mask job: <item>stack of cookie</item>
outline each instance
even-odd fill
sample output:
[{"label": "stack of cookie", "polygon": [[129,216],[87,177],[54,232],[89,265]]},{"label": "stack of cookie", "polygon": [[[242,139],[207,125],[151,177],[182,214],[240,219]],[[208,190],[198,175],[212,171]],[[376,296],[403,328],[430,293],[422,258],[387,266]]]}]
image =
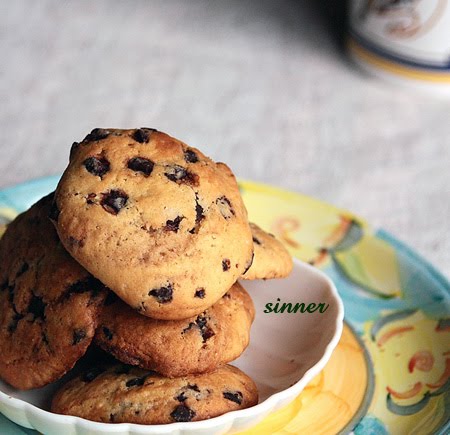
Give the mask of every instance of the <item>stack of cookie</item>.
[{"label": "stack of cookie", "polygon": [[214,162],[197,150],[157,130],[141,128],[136,130],[94,129],[82,142],[72,144],[69,164],[55,192],[42,199],[9,225],[0,243],[0,377],[18,389],[39,388],[59,379],[75,365],[93,343],[116,358],[95,364],[63,386],[53,398],[52,411],[102,422],[156,424],[204,419],[257,404],[256,385],[247,375],[227,363],[237,358],[248,346],[250,330],[255,314],[251,298],[237,280],[283,277],[290,273],[292,261],[285,248],[275,238],[249,222],[234,175],[225,164]]}]

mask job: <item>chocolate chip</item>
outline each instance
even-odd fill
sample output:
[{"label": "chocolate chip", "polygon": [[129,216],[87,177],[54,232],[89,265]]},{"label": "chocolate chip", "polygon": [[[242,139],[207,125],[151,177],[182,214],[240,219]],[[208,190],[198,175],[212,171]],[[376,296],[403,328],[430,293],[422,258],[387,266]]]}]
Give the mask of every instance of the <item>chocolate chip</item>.
[{"label": "chocolate chip", "polygon": [[230,260],[228,259],[223,259],[222,262],[222,267],[223,271],[228,271],[230,269],[231,265]]},{"label": "chocolate chip", "polygon": [[205,327],[207,323],[207,318],[205,316],[201,315],[199,315],[196,320],[196,322],[197,326],[201,329]]},{"label": "chocolate chip", "polygon": [[101,156],[97,157],[93,156],[84,160],[83,164],[88,172],[96,176],[103,177],[110,169],[110,162],[104,157]]},{"label": "chocolate chip", "polygon": [[244,272],[243,271],[243,275],[245,275],[252,265],[253,264],[254,256],[254,252],[252,252],[252,256],[249,262],[248,262]]},{"label": "chocolate chip", "polygon": [[199,200],[197,192],[195,195],[195,204],[196,202],[195,209],[196,214],[195,223],[195,227],[188,231],[192,234],[196,234],[197,233],[200,226],[201,221],[205,218],[204,211],[203,207],[199,204]]},{"label": "chocolate chip", "polygon": [[85,330],[83,329],[75,329],[73,333],[73,338],[72,345],[75,345],[79,343],[84,339],[85,339],[87,335]]},{"label": "chocolate chip", "polygon": [[87,292],[91,292],[93,297],[96,297],[101,291],[105,289],[105,287],[100,281],[93,277],[90,276],[86,278],[78,281],[68,287],[66,291],[66,297],[68,297],[72,294],[78,294]]},{"label": "chocolate chip", "polygon": [[154,167],[154,163],[150,160],[145,158],[139,157],[134,157],[128,161],[127,166],[130,169],[134,171],[143,173],[145,177],[148,177],[152,172]]},{"label": "chocolate chip", "polygon": [[241,405],[243,397],[242,393],[238,391],[234,392],[232,392],[226,391],[228,392],[223,392],[223,397],[226,399],[238,404],[239,405]]},{"label": "chocolate chip", "polygon": [[188,389],[198,392],[200,392],[200,390],[197,384],[188,384],[187,387]]},{"label": "chocolate chip", "polygon": [[208,318],[202,315],[199,315],[196,320],[195,322],[199,328],[204,343],[210,338],[215,335],[215,332],[207,325],[208,319]]},{"label": "chocolate chip", "polygon": [[102,331],[104,335],[108,340],[112,340],[113,338],[113,334],[110,329],[104,326],[102,327]]},{"label": "chocolate chip", "polygon": [[170,180],[176,182],[181,180],[187,177],[188,171],[184,168],[178,165],[173,165],[175,166],[170,166],[167,168],[167,172],[165,172],[165,176]]},{"label": "chocolate chip", "polygon": [[86,198],[87,205],[88,204],[94,204],[95,201],[94,201],[97,195],[95,194],[97,193],[89,193]]},{"label": "chocolate chip", "polygon": [[121,190],[115,189],[102,194],[102,199],[101,204],[105,211],[116,216],[122,208],[126,205],[129,197],[126,193]]},{"label": "chocolate chip", "polygon": [[196,384],[189,384],[184,387],[183,388],[179,394],[175,398],[175,400],[177,400],[180,402],[184,402],[187,398],[186,394],[187,390],[190,390],[200,393],[200,389],[199,388]]},{"label": "chocolate chip", "polygon": [[9,333],[13,333],[17,328],[18,323],[24,316],[18,313],[15,313],[11,321],[8,326],[8,331]]},{"label": "chocolate chip", "polygon": [[194,295],[194,297],[196,297],[202,299],[205,297],[205,290],[204,288],[200,288],[198,289],[197,289]]},{"label": "chocolate chip", "polygon": [[82,381],[85,382],[90,382],[92,381],[104,371],[103,368],[99,367],[95,367],[86,372],[84,374],[81,378]]},{"label": "chocolate chip", "polygon": [[201,332],[203,340],[203,344],[204,343],[210,338],[215,335],[215,333],[211,328],[207,327],[208,328],[204,328]]},{"label": "chocolate chip", "polygon": [[166,221],[165,230],[170,231],[177,233],[179,229],[179,226],[181,222],[184,217],[183,216],[179,216],[172,220],[168,220]]},{"label": "chocolate chip", "polygon": [[28,307],[27,311],[33,315],[35,320],[40,318],[43,319],[46,305],[43,301],[41,297],[34,295],[33,295]]},{"label": "chocolate chip", "polygon": [[196,326],[196,324],[192,322],[191,321],[187,327],[183,329],[182,334],[183,334],[191,329]]},{"label": "chocolate chip", "polygon": [[254,235],[253,237],[253,242],[258,245],[261,245],[261,243]]},{"label": "chocolate chip", "polygon": [[16,279],[22,275],[27,271],[29,270],[29,266],[27,262],[24,262],[18,272],[17,271]]},{"label": "chocolate chip", "polygon": [[185,394],[185,391],[182,391],[179,395],[174,398],[180,402],[184,402],[187,398]]},{"label": "chocolate chip", "polygon": [[230,201],[226,196],[221,196],[223,197],[217,198],[216,203],[218,207],[220,212],[225,219],[230,219],[233,215],[234,217],[235,213]]},{"label": "chocolate chip", "polygon": [[117,414],[110,413],[109,420],[109,421],[113,423],[115,421],[116,415]]},{"label": "chocolate chip", "polygon": [[196,201],[195,199],[196,204],[195,208],[196,214],[195,222],[197,225],[205,218],[204,211],[203,207],[199,204],[197,194],[196,197]]},{"label": "chocolate chip", "polygon": [[182,333],[184,333],[188,331],[194,327],[198,327],[204,343],[210,338],[215,335],[215,333],[208,325],[208,319],[204,314],[200,315],[196,318],[195,323],[191,322],[189,324],[186,328],[183,329]]},{"label": "chocolate chip", "polygon": [[173,289],[172,284],[168,284],[166,287],[162,287],[158,289],[154,289],[150,291],[149,291],[148,295],[151,296],[155,297],[159,303],[163,304],[171,302],[173,298]]},{"label": "chocolate chip", "polygon": [[60,210],[58,208],[55,200],[54,199],[50,208],[49,215],[49,219],[53,221],[57,222],[60,214]]},{"label": "chocolate chip", "polygon": [[184,151],[184,158],[186,162],[190,163],[194,163],[198,162],[198,157],[196,153],[192,150],[190,149],[188,149]]},{"label": "chocolate chip", "polygon": [[181,166],[177,165],[171,166],[166,166],[166,171],[164,174],[168,179],[179,184],[183,183],[191,185],[198,185],[198,175],[194,174],[190,172],[186,169]]},{"label": "chocolate chip", "polygon": [[149,141],[151,133],[152,133],[157,130],[149,128],[148,128],[139,128],[141,129],[136,129],[133,134],[133,139],[140,143],[146,143]]},{"label": "chocolate chip", "polygon": [[170,415],[174,421],[179,422],[188,422],[192,420],[195,416],[196,415],[195,411],[194,411],[185,405],[178,405],[178,406],[174,408]]},{"label": "chocolate chip", "polygon": [[141,302],[136,308],[135,306],[135,310],[141,313],[146,311],[147,310],[145,305],[144,302]]},{"label": "chocolate chip", "polygon": [[131,387],[137,386],[141,386],[144,384],[147,377],[147,375],[145,375],[145,376],[131,379],[126,382],[126,387],[130,388]]},{"label": "chocolate chip", "polygon": [[95,128],[85,137],[83,141],[85,142],[89,142],[101,140],[109,136],[110,132],[108,130],[100,128]]}]

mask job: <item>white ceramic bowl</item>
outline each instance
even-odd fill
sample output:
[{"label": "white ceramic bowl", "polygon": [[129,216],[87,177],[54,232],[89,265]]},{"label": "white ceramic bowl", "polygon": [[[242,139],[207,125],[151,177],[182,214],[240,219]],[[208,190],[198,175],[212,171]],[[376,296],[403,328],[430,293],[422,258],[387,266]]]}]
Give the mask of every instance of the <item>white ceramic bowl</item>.
[{"label": "white ceramic bowl", "polygon": [[[58,415],[47,411],[52,395],[59,383],[36,390],[21,392],[0,381],[0,412],[19,425],[35,429],[46,435],[138,434],[209,435],[239,432],[256,424],[269,414],[292,401],[326,364],[341,335],[343,320],[343,305],[332,282],[320,271],[295,259],[293,273],[286,279],[259,281],[243,281],[242,283],[252,296],[256,310],[256,317],[252,329],[250,346],[233,364],[240,368],[256,381],[260,395],[260,404],[248,409],[235,411],[209,420],[164,425],[110,424],[93,422],[78,417]],[[277,297],[283,303],[323,303],[329,305],[325,313],[264,313],[266,303],[277,303]]]}]

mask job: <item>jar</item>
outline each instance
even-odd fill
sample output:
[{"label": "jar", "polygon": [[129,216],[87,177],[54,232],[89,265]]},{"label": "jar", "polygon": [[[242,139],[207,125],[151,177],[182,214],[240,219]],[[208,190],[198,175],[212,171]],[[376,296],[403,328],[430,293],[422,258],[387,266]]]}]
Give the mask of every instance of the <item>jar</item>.
[{"label": "jar", "polygon": [[350,0],[349,7],[349,24],[348,49],[353,59],[367,71],[400,84],[408,84],[435,92],[440,95],[450,95],[450,0]]}]

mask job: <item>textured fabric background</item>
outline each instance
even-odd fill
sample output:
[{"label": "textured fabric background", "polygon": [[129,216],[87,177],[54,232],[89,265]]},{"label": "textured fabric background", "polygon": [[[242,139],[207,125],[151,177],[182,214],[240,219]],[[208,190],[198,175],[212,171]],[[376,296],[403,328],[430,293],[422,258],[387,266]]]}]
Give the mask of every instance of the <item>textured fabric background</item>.
[{"label": "textured fabric background", "polygon": [[0,3],[0,100],[0,187],[43,175],[60,173],[67,163],[69,147],[94,127],[156,127],[200,148],[213,158],[227,162],[239,177],[270,183],[317,197],[360,214],[375,226],[382,226],[415,248],[450,277],[450,101],[440,100],[389,85],[362,74],[347,61],[323,13],[323,1],[225,0],[57,1],[14,0]]}]

